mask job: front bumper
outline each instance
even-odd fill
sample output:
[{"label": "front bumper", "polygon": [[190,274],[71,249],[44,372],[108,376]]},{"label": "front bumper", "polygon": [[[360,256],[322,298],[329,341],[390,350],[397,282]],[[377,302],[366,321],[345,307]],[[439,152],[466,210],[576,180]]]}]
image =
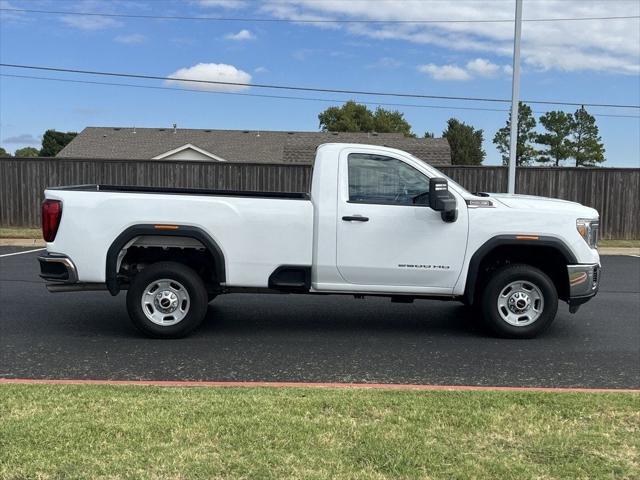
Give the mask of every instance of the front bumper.
[{"label": "front bumper", "polygon": [[76,283],[78,280],[77,270],[72,260],[63,254],[47,253],[39,256],[38,260],[40,264],[40,277],[48,281],[67,283]]},{"label": "front bumper", "polygon": [[568,301],[571,313],[575,313],[580,305],[588,301],[596,295],[598,291],[601,277],[601,266],[598,264],[584,264],[580,265],[567,265],[569,281],[569,297]]}]

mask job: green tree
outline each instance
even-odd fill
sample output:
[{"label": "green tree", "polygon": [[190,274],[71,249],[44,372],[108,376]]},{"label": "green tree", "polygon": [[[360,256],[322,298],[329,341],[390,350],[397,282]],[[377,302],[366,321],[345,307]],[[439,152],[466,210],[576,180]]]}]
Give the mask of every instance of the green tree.
[{"label": "green tree", "polygon": [[340,107],[329,107],[318,115],[319,121],[319,125],[322,131],[345,132],[373,132],[386,133],[393,132],[402,133],[407,136],[412,136],[411,127],[401,112],[388,110],[378,107],[374,113],[365,105],[359,104],[353,101],[349,101]]},{"label": "green tree", "polygon": [[39,154],[39,150],[33,147],[25,147],[23,148],[17,149],[14,154],[15,157],[37,157]]},{"label": "green tree", "polygon": [[39,153],[39,156],[48,157],[53,157],[69,143],[78,134],[75,132],[62,132],[54,130],[47,130],[44,134],[42,142],[42,147]]},{"label": "green tree", "polygon": [[0,157],[9,157],[11,156],[4,148],[0,147]]},{"label": "green tree", "polygon": [[352,101],[348,101],[342,107],[329,107],[318,115],[320,127],[322,131],[348,132],[369,132],[373,131],[373,116],[371,111],[364,105],[358,104]]},{"label": "green tree", "polygon": [[571,154],[571,145],[568,137],[571,133],[574,125],[574,121],[573,116],[562,111],[550,111],[540,117],[539,121],[545,129],[545,133],[536,135],[536,142],[546,147],[546,149],[542,150],[538,159],[540,163],[554,162],[555,166],[559,166],[560,162],[568,158]]},{"label": "green tree", "polygon": [[434,133],[429,131],[425,131],[423,138],[434,138],[435,136],[435,134]]},{"label": "green tree", "polygon": [[[519,104],[517,136],[516,161],[516,165],[529,165],[537,157],[538,153],[536,149],[530,144],[536,140],[535,126],[536,128],[536,121],[529,106],[521,102]],[[509,114],[506,125],[497,131],[494,137],[493,142],[502,156],[503,164],[508,164],[509,159],[511,114]]]},{"label": "green tree", "polygon": [[605,161],[605,149],[601,139],[597,125],[594,117],[588,113],[583,106],[574,113],[573,118],[571,133],[569,141],[569,148],[570,152],[569,156],[575,160],[575,166],[595,166]]},{"label": "green tree", "polygon": [[452,165],[480,165],[484,159],[486,154],[482,147],[483,139],[483,130],[474,128],[454,118],[450,118],[447,123],[447,127],[443,132],[442,137],[447,139],[451,149]]},{"label": "green tree", "polygon": [[411,130],[411,125],[404,119],[404,115],[400,112],[396,110],[392,111],[378,107],[373,115],[374,129],[375,132],[384,133],[401,133],[407,136],[415,136]]}]

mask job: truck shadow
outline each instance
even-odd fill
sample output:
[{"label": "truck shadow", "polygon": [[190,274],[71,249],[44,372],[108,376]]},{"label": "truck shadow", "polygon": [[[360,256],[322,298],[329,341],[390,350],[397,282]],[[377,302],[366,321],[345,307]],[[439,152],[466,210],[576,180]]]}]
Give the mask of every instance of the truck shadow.
[{"label": "truck shadow", "polygon": [[[491,336],[471,310],[459,303],[419,300],[412,304],[397,304],[381,297],[361,300],[340,296],[321,297],[298,295],[227,295],[216,299],[209,305],[206,317],[198,330],[191,337],[213,337],[228,333],[240,337],[254,337],[260,335],[285,335],[289,334],[316,335],[326,334],[363,335],[383,332],[431,337],[486,337]],[[55,331],[76,338],[106,337],[117,338],[146,338],[129,321],[123,294],[114,298],[103,292],[82,295],[47,297],[47,308],[33,315],[43,323],[39,326],[45,331]],[[49,308],[55,302],[56,308]]]},{"label": "truck shadow", "polygon": [[[207,314],[201,326],[191,334],[191,338],[212,338],[223,335],[232,335],[237,337],[280,336],[298,335],[302,338],[326,335],[332,338],[381,334],[404,336],[408,335],[426,338],[460,339],[465,338],[496,338],[487,330],[476,312],[460,303],[426,300],[417,300],[412,304],[397,304],[383,298],[374,298],[359,300],[343,296],[318,297],[310,295],[244,295],[238,294],[219,297],[209,304]],[[43,331],[65,332],[72,337],[83,338],[99,337],[147,339],[131,323],[128,317],[123,295],[115,298],[101,292],[82,296],[55,297],[56,308],[34,315],[42,320]],[[541,336],[559,339],[575,335],[575,324],[559,319]]]},{"label": "truck shadow", "polygon": [[[244,300],[230,297],[217,299],[209,305],[207,316],[196,335],[215,335],[223,332],[250,335],[284,332],[380,332],[384,331],[423,334],[431,336],[490,336],[481,321],[471,309],[457,303],[420,300],[412,304],[395,304],[386,299],[355,300],[347,297],[334,297],[319,299],[310,296],[280,297],[267,299],[258,306],[253,306],[253,299]],[[264,297],[260,295],[258,302]]]}]

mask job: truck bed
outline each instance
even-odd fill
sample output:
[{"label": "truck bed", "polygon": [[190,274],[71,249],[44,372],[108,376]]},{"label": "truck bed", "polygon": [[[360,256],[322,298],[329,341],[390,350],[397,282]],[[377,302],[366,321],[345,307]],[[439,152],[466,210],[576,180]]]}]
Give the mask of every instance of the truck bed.
[{"label": "truck bed", "polygon": [[50,190],[81,191],[86,192],[111,192],[134,193],[166,194],[181,195],[229,196],[235,197],[277,198],[295,200],[310,200],[310,194],[302,192],[271,192],[244,190],[220,190],[196,188],[156,187],[143,186],[121,185],[97,184],[86,184],[82,185],[77,185],[53,187],[46,188]]},{"label": "truck bed", "polygon": [[63,201],[63,212],[55,240],[47,245],[49,252],[63,252],[76,262],[79,280],[88,283],[101,283],[105,281],[105,269],[106,253],[114,240],[126,229],[134,225],[155,224],[181,225],[199,228],[213,239],[222,249],[226,262],[226,281],[229,286],[250,287],[267,287],[270,274],[281,265],[295,265],[310,266],[312,262],[313,220],[313,206],[307,194],[299,193],[212,190],[202,189],[100,185],[80,185],[66,187],[50,188],[45,191],[46,198]]}]

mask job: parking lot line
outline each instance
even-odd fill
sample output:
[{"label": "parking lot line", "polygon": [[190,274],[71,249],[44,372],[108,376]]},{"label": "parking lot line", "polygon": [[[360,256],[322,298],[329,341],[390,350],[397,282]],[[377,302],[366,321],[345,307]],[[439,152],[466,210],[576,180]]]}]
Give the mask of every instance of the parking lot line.
[{"label": "parking lot line", "polygon": [[31,250],[16,252],[6,254],[2,254],[1,253],[0,258],[18,255],[36,252],[41,251],[47,249],[45,248],[38,248],[40,249],[35,249]]}]

